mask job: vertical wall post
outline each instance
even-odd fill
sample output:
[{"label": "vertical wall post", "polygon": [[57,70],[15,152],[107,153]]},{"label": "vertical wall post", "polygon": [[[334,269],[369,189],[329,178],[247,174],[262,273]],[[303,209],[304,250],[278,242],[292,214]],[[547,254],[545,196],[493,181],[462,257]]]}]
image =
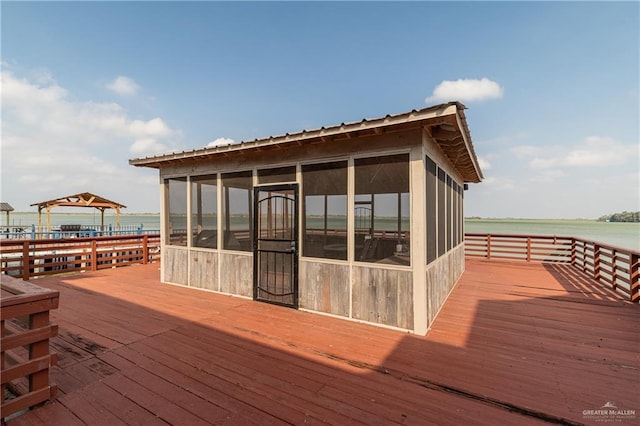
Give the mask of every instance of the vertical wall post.
[{"label": "vertical wall post", "polygon": [[354,159],[351,155],[348,160],[347,177],[347,250],[348,248],[347,259],[349,263],[349,318],[353,318],[353,272],[355,257],[355,164]]},{"label": "vertical wall post", "polygon": [[216,245],[217,250],[216,254],[218,262],[217,265],[217,278],[218,286],[217,291],[221,291],[222,287],[222,270],[225,265],[223,265],[223,256],[221,255],[221,251],[223,244],[223,210],[224,209],[223,202],[222,179],[222,175],[219,173],[216,174],[216,200],[217,205],[216,220],[216,236],[217,240]]},{"label": "vertical wall post", "polygon": [[[168,239],[167,230],[167,191],[166,184],[160,172],[159,184],[160,214],[160,239],[159,243],[160,249],[160,278],[161,282],[165,282],[165,262],[162,261],[162,257],[164,256],[166,243]],[[218,250],[222,247],[218,246]],[[218,233],[221,232],[219,228]]]},{"label": "vertical wall post", "polygon": [[[433,314],[428,312],[428,292],[426,278],[426,261],[427,257],[426,250],[427,239],[426,222],[426,165],[422,145],[423,144],[412,146],[409,159],[410,187],[410,241],[411,265],[413,273],[412,278],[413,298],[412,302],[413,308],[413,331],[420,336],[426,334],[429,324],[429,317]],[[400,222],[397,230],[400,232]]]}]

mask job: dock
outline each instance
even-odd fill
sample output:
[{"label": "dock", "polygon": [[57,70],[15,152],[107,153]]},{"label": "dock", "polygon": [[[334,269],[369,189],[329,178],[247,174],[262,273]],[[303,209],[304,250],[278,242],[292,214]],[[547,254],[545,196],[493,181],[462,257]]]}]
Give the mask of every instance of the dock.
[{"label": "dock", "polygon": [[598,424],[604,421],[638,424],[640,384],[640,307],[568,264],[546,264],[467,258],[466,269],[426,337],[240,298],[160,283],[158,263],[39,278],[36,284],[60,292],[60,308],[51,312],[51,321],[60,327],[51,344],[59,359],[51,371],[51,381],[58,387],[56,400],[9,420],[7,425],[242,424],[368,424]]}]

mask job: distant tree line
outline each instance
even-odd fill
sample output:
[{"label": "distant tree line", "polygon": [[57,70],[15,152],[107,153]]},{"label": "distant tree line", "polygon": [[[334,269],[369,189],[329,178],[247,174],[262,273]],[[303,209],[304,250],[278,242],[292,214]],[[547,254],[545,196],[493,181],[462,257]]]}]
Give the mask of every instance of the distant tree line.
[{"label": "distant tree line", "polygon": [[620,222],[640,222],[640,211],[633,212],[623,211],[624,212],[605,215],[600,217],[597,221]]}]

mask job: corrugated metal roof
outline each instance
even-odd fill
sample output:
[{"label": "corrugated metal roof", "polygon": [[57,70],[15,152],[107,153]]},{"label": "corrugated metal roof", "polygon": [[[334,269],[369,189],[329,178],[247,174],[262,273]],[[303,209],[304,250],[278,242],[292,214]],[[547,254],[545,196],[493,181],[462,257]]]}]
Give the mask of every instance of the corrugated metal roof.
[{"label": "corrugated metal roof", "polygon": [[291,143],[302,143],[307,141],[320,139],[326,141],[339,136],[356,132],[371,131],[376,132],[406,126],[419,126],[426,124],[433,126],[445,123],[459,127],[460,132],[455,144],[451,143],[451,139],[445,144],[441,146],[449,158],[458,160],[453,162],[455,167],[460,167],[464,163],[460,159],[460,154],[466,154],[468,161],[464,162],[466,171],[460,170],[467,181],[478,182],[483,178],[472,143],[464,112],[465,106],[458,102],[450,102],[398,114],[388,114],[383,117],[352,122],[309,130],[286,134],[221,146],[203,148],[154,156],[132,159],[128,162],[133,166],[158,168],[172,163],[216,157],[222,155],[226,156],[240,152]]}]

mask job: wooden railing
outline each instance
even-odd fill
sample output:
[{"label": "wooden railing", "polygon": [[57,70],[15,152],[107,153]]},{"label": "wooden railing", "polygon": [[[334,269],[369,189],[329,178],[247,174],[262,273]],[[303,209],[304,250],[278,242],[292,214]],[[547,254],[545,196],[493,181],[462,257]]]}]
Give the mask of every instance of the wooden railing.
[{"label": "wooden railing", "polygon": [[636,251],[578,238],[561,236],[536,236],[528,235],[465,233],[465,255],[469,257],[480,257],[488,259],[518,260],[530,262],[561,263],[571,264],[599,282],[616,291],[625,295],[631,301],[636,303],[640,302],[640,253]]},{"label": "wooden railing", "polygon": [[160,235],[154,235],[140,235],[40,240],[0,240],[0,273],[15,276],[27,281],[31,278],[68,272],[91,271],[140,263],[144,264],[160,260]]},{"label": "wooden railing", "polygon": [[49,323],[50,310],[58,308],[59,293],[3,274],[0,278],[1,294],[0,298],[1,338],[1,413],[2,420],[18,412],[40,404],[55,396],[57,388],[49,382],[49,368],[57,363],[56,353],[49,353],[49,339],[57,335],[58,327]]}]

